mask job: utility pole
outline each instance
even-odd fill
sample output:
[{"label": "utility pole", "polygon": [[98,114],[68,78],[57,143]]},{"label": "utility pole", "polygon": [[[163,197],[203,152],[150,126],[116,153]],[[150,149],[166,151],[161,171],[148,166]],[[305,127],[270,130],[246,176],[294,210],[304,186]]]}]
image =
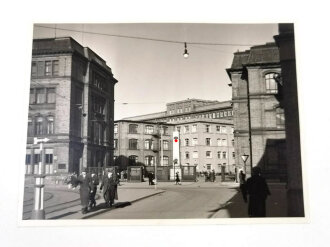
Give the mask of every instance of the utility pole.
[{"label": "utility pole", "polygon": [[43,144],[44,143],[49,141],[48,137],[43,139],[34,138],[34,144],[36,144],[40,143],[40,159],[38,168],[38,172],[39,173],[34,176],[36,180],[35,179],[34,200],[34,207],[32,211],[31,218],[32,219],[37,220],[41,220],[45,219],[44,202],[44,179],[46,176],[44,172],[45,171],[44,167],[45,163],[45,158]]}]

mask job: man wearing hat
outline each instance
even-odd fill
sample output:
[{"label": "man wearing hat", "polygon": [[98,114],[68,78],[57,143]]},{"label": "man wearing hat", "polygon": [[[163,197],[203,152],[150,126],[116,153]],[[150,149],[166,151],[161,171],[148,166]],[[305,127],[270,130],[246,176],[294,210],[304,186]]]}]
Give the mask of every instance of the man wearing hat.
[{"label": "man wearing hat", "polygon": [[89,197],[91,189],[90,184],[90,177],[87,173],[87,169],[84,169],[81,174],[73,182],[74,186],[80,185],[80,196],[82,208],[82,213],[85,214],[88,212]]},{"label": "man wearing hat", "polygon": [[101,191],[103,188],[103,196],[107,207],[111,207],[113,205],[115,197],[115,188],[116,182],[113,176],[113,173],[109,171],[103,178],[102,181],[100,188]]}]

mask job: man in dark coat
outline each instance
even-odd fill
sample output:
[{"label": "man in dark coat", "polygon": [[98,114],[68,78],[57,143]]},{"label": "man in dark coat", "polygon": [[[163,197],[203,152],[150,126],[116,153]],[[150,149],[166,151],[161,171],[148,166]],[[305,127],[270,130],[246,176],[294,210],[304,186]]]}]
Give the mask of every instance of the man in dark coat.
[{"label": "man in dark coat", "polygon": [[179,184],[180,186],[180,183],[179,172],[176,172],[176,185]]},{"label": "man in dark coat", "polygon": [[246,176],[243,171],[244,170],[240,170],[239,176],[240,190],[243,196],[244,201],[247,202],[246,187],[246,179],[245,181]]},{"label": "man in dark coat", "polygon": [[88,212],[89,197],[91,189],[90,184],[90,176],[88,175],[86,170],[85,170],[77,177],[79,178],[72,177],[73,181],[72,182],[73,186],[81,185],[80,186],[80,196],[82,208],[82,213],[85,214]]},{"label": "man in dark coat", "polygon": [[113,173],[109,172],[103,177],[100,189],[101,191],[103,188],[103,196],[106,203],[106,206],[110,207],[113,205],[115,196],[115,187],[116,183],[113,177]]},{"label": "man in dark coat", "polygon": [[153,177],[154,177],[152,172],[149,172],[148,175],[149,185],[153,185],[154,184],[153,181]]},{"label": "man in dark coat", "polygon": [[266,217],[266,199],[269,194],[270,196],[270,192],[267,184],[264,178],[260,176],[261,171],[260,167],[253,167],[252,170],[252,175],[246,182],[246,184],[245,199],[247,194],[249,196],[248,201],[248,211],[249,217]]},{"label": "man in dark coat", "polygon": [[90,194],[90,199],[89,197],[90,201],[89,206],[91,208],[96,206],[95,195],[96,195],[97,187],[98,183],[99,185],[99,180],[95,173],[96,172],[92,172],[90,179],[90,185],[91,189]]}]

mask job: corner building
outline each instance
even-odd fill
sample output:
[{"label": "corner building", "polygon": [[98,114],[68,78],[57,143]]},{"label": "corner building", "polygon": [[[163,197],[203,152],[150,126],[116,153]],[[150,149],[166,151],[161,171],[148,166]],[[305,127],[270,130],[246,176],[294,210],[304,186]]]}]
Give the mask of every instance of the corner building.
[{"label": "corner building", "polygon": [[104,60],[90,49],[82,46],[69,36],[62,38],[38,39],[33,40],[31,75],[26,158],[26,174],[33,174],[37,172],[40,159],[39,145],[33,145],[33,138],[47,138],[51,140],[44,144],[45,152],[45,170],[46,174],[75,172],[79,173],[83,168],[92,167],[103,167],[109,165],[113,158],[113,127],[114,105],[114,87],[117,81],[113,76],[112,72]]},{"label": "corner building", "polygon": [[[254,46],[249,50],[234,53],[232,65],[227,71],[232,83],[232,99],[234,115],[233,120],[235,132],[234,132],[236,156],[236,164],[250,174],[251,164],[252,157],[252,166],[261,166],[263,175],[270,179],[286,181],[286,153],[285,130],[285,122],[284,111],[279,99],[281,96],[281,88],[278,82],[281,72],[278,47],[273,43],[268,43],[264,45]],[[250,156],[247,160],[245,168],[241,156],[246,153]],[[249,115],[248,106],[250,104],[250,117]],[[249,141],[249,133],[251,136],[251,144]]]}]

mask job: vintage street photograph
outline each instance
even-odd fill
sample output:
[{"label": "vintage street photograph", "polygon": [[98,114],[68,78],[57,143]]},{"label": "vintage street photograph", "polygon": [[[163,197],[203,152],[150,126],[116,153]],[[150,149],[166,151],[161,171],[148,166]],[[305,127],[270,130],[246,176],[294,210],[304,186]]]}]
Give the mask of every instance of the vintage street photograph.
[{"label": "vintage street photograph", "polygon": [[51,221],[68,220],[135,220],[238,219],[290,219],[294,218],[305,219],[306,213],[302,170],[295,44],[295,25],[291,23],[225,23],[78,23],[74,24],[58,23],[34,23],[31,53],[29,98],[26,143],[22,221],[39,220]]}]

